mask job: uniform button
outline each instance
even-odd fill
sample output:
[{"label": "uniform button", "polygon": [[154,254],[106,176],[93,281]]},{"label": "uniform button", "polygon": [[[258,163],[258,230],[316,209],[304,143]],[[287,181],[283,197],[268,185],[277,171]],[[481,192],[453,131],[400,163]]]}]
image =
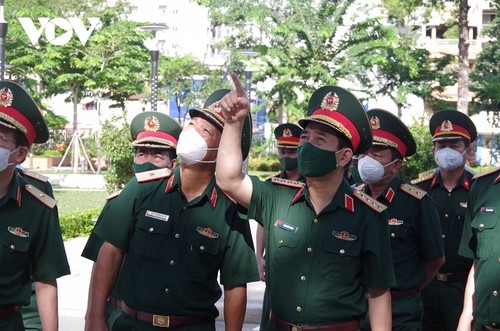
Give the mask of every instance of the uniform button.
[{"label": "uniform button", "polygon": [[340,249],[340,251],[339,251],[342,255],[343,253],[344,255],[345,251],[344,249]]},{"label": "uniform button", "polygon": [[445,234],[442,234],[442,235],[443,240],[446,236]]},{"label": "uniform button", "polygon": [[304,276],[302,276],[300,277],[301,281],[306,281],[306,277]]},{"label": "uniform button", "polygon": [[447,214],[444,215],[446,219],[447,218],[450,216]]},{"label": "uniform button", "polygon": [[13,251],[15,249],[15,245],[11,244],[13,245],[10,245],[10,247]]},{"label": "uniform button", "polygon": [[173,266],[174,264],[175,266],[175,261],[173,260],[172,260],[168,263]]},{"label": "uniform button", "polygon": [[451,197],[451,193],[448,193],[448,197]]},{"label": "uniform button", "polygon": [[154,230],[153,226],[152,228],[151,226],[148,230],[149,232],[153,232]]},{"label": "uniform button", "polygon": [[283,244],[284,241],[283,240],[279,240],[278,243],[279,244],[281,244],[279,245]]},{"label": "uniform button", "polygon": [[181,238],[180,237],[180,234],[177,233],[173,236],[177,239]]},{"label": "uniform button", "polygon": [[203,246],[200,246],[200,250],[203,250],[201,251],[205,250],[205,246],[201,245]]},{"label": "uniform button", "polygon": [[301,312],[302,311],[302,307],[298,306],[297,305],[296,310],[297,312]]},{"label": "uniform button", "polygon": [[494,291],[493,292],[493,296],[496,296],[494,297],[498,296],[498,292],[496,290]]},{"label": "uniform button", "polygon": [[318,219],[314,219],[314,221],[313,221],[315,224],[319,222]]},{"label": "uniform button", "polygon": [[166,288],[164,292],[167,294],[169,294],[169,288]]},{"label": "uniform button", "polygon": [[390,236],[393,238],[396,236],[395,233],[391,233]]},{"label": "uniform button", "polygon": [[308,253],[310,253],[314,250],[310,247],[308,247],[307,250]]},{"label": "uniform button", "polygon": [[491,323],[491,326],[495,327],[496,325],[496,323]]},{"label": "uniform button", "polygon": [[186,210],[187,208],[188,207],[184,206],[183,205],[182,210]]},{"label": "uniform button", "polygon": [[480,224],[479,227],[479,228],[483,229],[481,228],[484,228],[484,224]]}]

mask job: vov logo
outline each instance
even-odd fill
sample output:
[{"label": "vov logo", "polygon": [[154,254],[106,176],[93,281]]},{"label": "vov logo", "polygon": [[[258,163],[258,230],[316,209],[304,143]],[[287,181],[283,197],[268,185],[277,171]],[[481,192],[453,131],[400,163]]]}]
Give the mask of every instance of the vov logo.
[{"label": "vov logo", "polygon": [[[18,18],[18,19],[31,42],[34,45],[38,44],[38,40],[44,31],[45,35],[49,43],[58,46],[63,45],[69,42],[73,36],[73,32],[76,34],[82,45],[85,45],[93,31],[100,23],[100,18],[92,17],[86,18],[91,26],[87,29],[80,18],[50,18],[44,17],[38,18],[40,28],[36,27],[31,18]],[[56,37],[56,27],[66,31]]]}]

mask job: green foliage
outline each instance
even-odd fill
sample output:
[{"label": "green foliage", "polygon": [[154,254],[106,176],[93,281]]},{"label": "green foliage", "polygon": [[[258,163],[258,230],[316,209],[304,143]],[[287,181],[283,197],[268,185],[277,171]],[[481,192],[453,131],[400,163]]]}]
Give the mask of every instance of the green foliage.
[{"label": "green foliage", "polygon": [[133,176],[133,162],[134,150],[131,141],[129,124],[125,121],[125,116],[113,119],[104,123],[102,129],[102,135],[101,140],[103,152],[111,162],[107,172],[105,174],[106,188],[109,193],[119,191]]},{"label": "green foliage", "polygon": [[417,152],[412,156],[404,160],[403,166],[399,174],[400,178],[407,180],[418,178],[419,173],[432,169],[436,167],[432,150],[432,137],[429,131],[428,124],[428,119],[421,119],[421,122],[413,125],[409,127],[410,131],[415,139],[417,148],[416,147]]},{"label": "green foliage", "polygon": [[62,234],[64,240],[82,236],[88,236],[91,232],[94,227],[94,223],[97,219],[102,208],[95,208],[88,210],[77,210],[61,216],[59,218]]},{"label": "green foliage", "polygon": [[273,173],[278,171],[281,170],[281,167],[277,157],[268,157],[266,158],[250,158],[249,160],[248,167],[249,171],[274,172]]}]

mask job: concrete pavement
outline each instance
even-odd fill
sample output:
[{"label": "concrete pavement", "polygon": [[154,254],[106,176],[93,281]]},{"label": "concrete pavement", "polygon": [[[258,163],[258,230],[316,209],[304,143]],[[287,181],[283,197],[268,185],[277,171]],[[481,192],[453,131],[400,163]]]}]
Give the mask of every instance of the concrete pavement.
[{"label": "concrete pavement", "polygon": [[[65,276],[58,279],[59,307],[60,331],[84,331],[84,319],[87,303],[88,290],[90,279],[90,275],[93,263],[80,255],[88,237],[80,237],[65,241],[65,247],[71,269],[71,275]],[[246,317],[243,331],[254,331],[259,330],[260,316],[262,305],[262,299],[265,287],[264,283],[260,282],[248,283],[248,297]],[[217,321],[217,330],[224,330],[221,315]],[[222,297],[217,304],[220,314],[222,315]]]}]

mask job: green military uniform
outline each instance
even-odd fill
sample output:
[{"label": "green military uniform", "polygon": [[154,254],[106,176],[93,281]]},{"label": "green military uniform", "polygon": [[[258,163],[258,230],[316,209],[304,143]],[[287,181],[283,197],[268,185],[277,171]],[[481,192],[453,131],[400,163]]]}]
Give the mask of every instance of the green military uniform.
[{"label": "green military uniform", "polygon": [[[260,181],[255,177],[251,177],[253,188],[249,211],[249,217],[260,221],[266,235],[266,279],[272,313],[265,330],[282,330],[286,324],[292,331],[292,324],[315,326],[344,323],[350,324],[349,330],[359,326],[367,311],[364,287],[385,289],[394,285],[394,275],[390,259],[390,245],[388,237],[388,227],[383,212],[385,207],[362,193],[353,190],[345,180],[341,183],[329,204],[317,215],[311,202],[308,185],[289,187]],[[362,153],[370,146],[372,135],[364,109],[356,98],[346,90],[335,86],[325,86],[314,92],[310,99],[308,109],[309,117],[298,122],[303,128],[312,122],[330,127],[346,137],[352,145],[353,153]]]},{"label": "green military uniform", "polygon": [[[182,129],[176,121],[167,115],[156,111],[147,111],[138,114],[132,120],[130,126],[130,131],[133,144],[135,148],[142,147],[156,149],[173,149],[175,150],[180,133]],[[108,322],[108,327],[112,328],[114,322],[121,314],[121,298],[115,286],[106,306],[106,319]],[[82,252],[82,256],[96,262],[99,251],[104,241],[98,237],[93,230]],[[96,224],[100,223],[112,203],[114,198],[118,196],[119,192],[109,196],[97,221]],[[134,165],[136,169],[140,167],[147,171],[154,170],[154,165],[150,163],[140,165]]]},{"label": "green military uniform", "polygon": [[[180,189],[180,168],[176,167],[170,176],[158,180],[140,183],[133,179],[116,199],[95,229],[96,235],[127,252],[118,284],[119,292],[127,305],[141,311],[159,315],[202,316],[207,318],[207,322],[191,326],[186,326],[178,330],[214,330],[214,319],[219,315],[215,305],[221,294],[221,290],[217,282],[217,277],[220,269],[220,282],[224,285],[236,285],[258,280],[258,275],[248,221],[239,218],[236,205],[225,196],[215,184],[215,178],[201,196],[190,202],[186,201]],[[126,315],[122,315],[115,323],[125,323],[121,319],[131,319]]]},{"label": "green military uniform", "polygon": [[[420,288],[426,277],[426,273],[423,262],[431,261],[444,257],[444,249],[441,231],[438,221],[439,217],[434,202],[424,191],[395,177],[377,198],[378,201],[387,206],[386,215],[388,221],[391,241],[392,261],[396,275],[397,285],[391,289],[392,305],[392,324],[393,330],[421,330],[421,321],[423,313]],[[373,131],[373,146],[381,146],[394,149],[404,158],[416,153],[416,145],[411,133],[403,122],[397,117],[391,113],[382,109],[372,109],[367,112]],[[371,196],[372,192],[369,185],[364,185],[358,188]],[[369,330],[368,325],[364,329]]]},{"label": "green military uniform", "polygon": [[[0,198],[0,219],[3,224],[0,233],[0,264],[9,267],[4,267],[0,275],[0,330],[24,330],[20,307],[29,304],[32,291],[31,280],[38,281],[49,281],[70,273],[69,267],[61,234],[55,200],[29,182],[16,171],[10,182],[6,195]],[[0,84],[0,125],[23,133],[28,145],[45,142],[48,138],[48,131],[42,116],[35,103],[22,87],[13,82],[3,81]]]},{"label": "green military uniform", "polygon": [[[32,292],[30,301],[30,305],[22,307],[21,312],[22,313],[24,326],[27,331],[42,331],[42,327],[38,310],[38,306],[36,298],[35,287],[34,282],[32,282]],[[52,186],[49,182],[47,177],[34,172],[29,171],[19,166],[17,169],[20,176],[28,182],[46,194],[53,198],[54,197],[53,192]]]},{"label": "green military uniform", "polygon": [[[458,252],[464,224],[468,196],[472,178],[475,174],[469,169],[465,167],[455,187],[450,190],[444,185],[442,172],[439,167],[422,174],[419,179],[411,181],[427,192],[435,201],[438,209],[445,248],[445,262],[441,267],[436,277],[422,292],[424,304],[423,331],[439,330],[446,331],[455,331],[463,308],[464,293],[468,274],[472,264],[472,259],[459,256]],[[475,125],[467,115],[457,111],[446,110],[437,112],[432,116],[429,122],[429,128],[433,142],[440,142],[453,143],[460,139],[467,142],[466,146],[475,140],[477,135]]]},{"label": "green military uniform", "polygon": [[498,276],[500,272],[499,254],[500,248],[500,229],[499,222],[500,200],[500,167],[488,173],[478,175],[472,185],[469,195],[462,238],[459,250],[459,255],[469,258],[475,259],[477,264],[475,271],[475,302],[473,310],[474,319],[478,325],[476,330],[481,330],[480,326],[489,325],[496,329],[500,327],[500,280]]}]

